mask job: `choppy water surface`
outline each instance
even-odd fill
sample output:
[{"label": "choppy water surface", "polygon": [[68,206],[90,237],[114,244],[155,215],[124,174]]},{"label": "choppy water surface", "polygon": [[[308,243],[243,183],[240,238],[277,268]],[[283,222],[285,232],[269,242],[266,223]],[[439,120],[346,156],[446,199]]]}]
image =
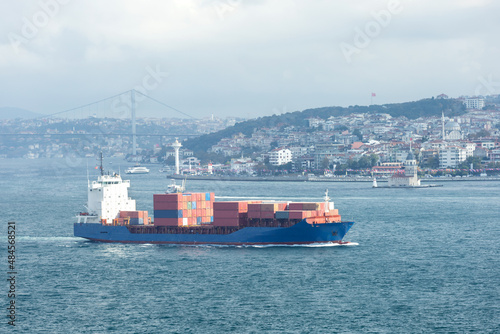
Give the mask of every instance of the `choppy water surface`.
[{"label": "choppy water surface", "polygon": [[[86,162],[59,160],[0,160],[3,221],[15,220],[17,224],[18,266],[18,332],[87,333],[104,332],[127,333],[261,333],[428,333],[500,332],[500,182],[446,182],[442,188],[414,189],[371,189],[371,183],[191,182],[187,187],[192,191],[214,191],[226,200],[236,197],[264,197],[293,200],[320,200],[326,187],[344,219],[357,221],[345,239],[354,243],[350,246],[322,247],[233,247],[100,244],[72,237],[73,218],[86,201]],[[151,174],[126,176],[132,183],[131,196],[137,199],[138,208],[152,210],[152,193],[164,191],[168,180],[153,165]],[[126,163],[113,160],[113,167],[124,170]],[[7,288],[4,284],[2,295],[5,306]],[[1,267],[6,276],[5,258]],[[2,328],[9,329],[5,320]]]}]

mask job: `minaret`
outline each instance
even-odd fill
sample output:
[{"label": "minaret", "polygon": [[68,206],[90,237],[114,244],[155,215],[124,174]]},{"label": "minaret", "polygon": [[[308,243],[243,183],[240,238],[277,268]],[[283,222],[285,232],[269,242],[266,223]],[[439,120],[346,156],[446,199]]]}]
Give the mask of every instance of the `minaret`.
[{"label": "minaret", "polygon": [[179,150],[182,146],[182,144],[178,142],[177,137],[176,140],[172,145],[175,151],[175,164],[176,170],[175,174],[179,175]]},{"label": "minaret", "polygon": [[445,135],[445,126],[444,111],[442,111],[442,112],[442,138],[444,142],[446,140]]}]

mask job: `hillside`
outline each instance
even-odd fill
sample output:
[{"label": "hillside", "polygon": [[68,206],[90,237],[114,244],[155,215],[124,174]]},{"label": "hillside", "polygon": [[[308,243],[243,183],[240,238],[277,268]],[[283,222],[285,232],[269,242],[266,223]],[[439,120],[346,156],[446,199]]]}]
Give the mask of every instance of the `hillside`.
[{"label": "hillside", "polygon": [[41,114],[37,113],[24,109],[13,107],[0,107],[0,119],[11,119],[22,118],[26,119],[30,118],[34,118],[42,116]]},{"label": "hillside", "polygon": [[314,117],[324,119],[334,116],[343,116],[355,113],[385,113],[395,117],[405,117],[409,119],[415,119],[422,117],[440,116],[443,110],[446,116],[455,116],[465,113],[465,107],[460,101],[448,99],[449,100],[437,99],[425,99],[419,101],[381,105],[338,107],[325,107],[292,112],[278,115],[267,116],[238,123],[233,126],[217,132],[205,135],[185,141],[182,145],[196,152],[205,152],[212,146],[224,138],[230,137],[235,134],[242,133],[247,136],[250,136],[256,128],[272,127],[282,123],[299,127],[306,126],[308,118]]}]

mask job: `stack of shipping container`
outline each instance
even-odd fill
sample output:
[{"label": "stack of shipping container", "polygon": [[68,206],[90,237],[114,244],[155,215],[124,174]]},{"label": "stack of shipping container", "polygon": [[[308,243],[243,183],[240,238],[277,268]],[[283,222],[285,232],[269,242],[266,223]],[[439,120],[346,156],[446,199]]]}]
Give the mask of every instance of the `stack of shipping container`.
[{"label": "stack of shipping container", "polygon": [[214,221],[214,212],[213,208],[214,202],[214,193],[176,193],[172,194],[157,194],[153,195],[154,199],[154,226],[190,226],[210,224]]},{"label": "stack of shipping container", "polygon": [[238,226],[245,225],[248,219],[248,210],[249,202],[245,201],[237,201],[233,202],[214,202],[214,226]]},{"label": "stack of shipping container", "polygon": [[278,211],[286,210],[287,203],[257,203],[253,204],[248,204],[248,217],[251,219],[275,219],[275,213]]},{"label": "stack of shipping container", "polygon": [[148,211],[120,211],[119,213],[119,217],[113,220],[113,225],[147,225],[151,223],[151,219],[148,215]]},{"label": "stack of shipping container", "polygon": [[[214,202],[214,193],[177,193],[173,194],[154,194],[154,226],[192,226],[201,225],[242,227],[243,226],[258,226],[259,222],[273,222],[281,224],[286,221],[293,224],[300,220],[306,219],[310,223],[324,223],[330,221],[341,221],[337,210],[333,208],[333,203],[315,202],[283,202],[263,203],[259,201],[248,201]],[[141,224],[141,217],[146,225],[147,211],[145,216],[127,215],[131,225],[137,222],[132,223],[132,219],[138,219],[137,223]],[[325,212],[325,205],[328,205],[328,212]]]}]

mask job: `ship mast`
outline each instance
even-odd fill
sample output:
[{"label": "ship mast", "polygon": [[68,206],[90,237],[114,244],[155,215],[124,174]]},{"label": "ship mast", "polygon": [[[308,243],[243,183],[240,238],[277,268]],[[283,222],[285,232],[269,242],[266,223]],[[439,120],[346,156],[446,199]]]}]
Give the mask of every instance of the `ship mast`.
[{"label": "ship mast", "polygon": [[100,168],[101,176],[105,175],[104,174],[103,161],[103,155],[101,151],[100,153],[100,163],[99,170]]},{"label": "ship mast", "polygon": [[329,192],[327,188],[325,191],[324,201],[325,199],[325,212],[329,212],[329,207],[330,197],[328,196],[328,192]]}]

